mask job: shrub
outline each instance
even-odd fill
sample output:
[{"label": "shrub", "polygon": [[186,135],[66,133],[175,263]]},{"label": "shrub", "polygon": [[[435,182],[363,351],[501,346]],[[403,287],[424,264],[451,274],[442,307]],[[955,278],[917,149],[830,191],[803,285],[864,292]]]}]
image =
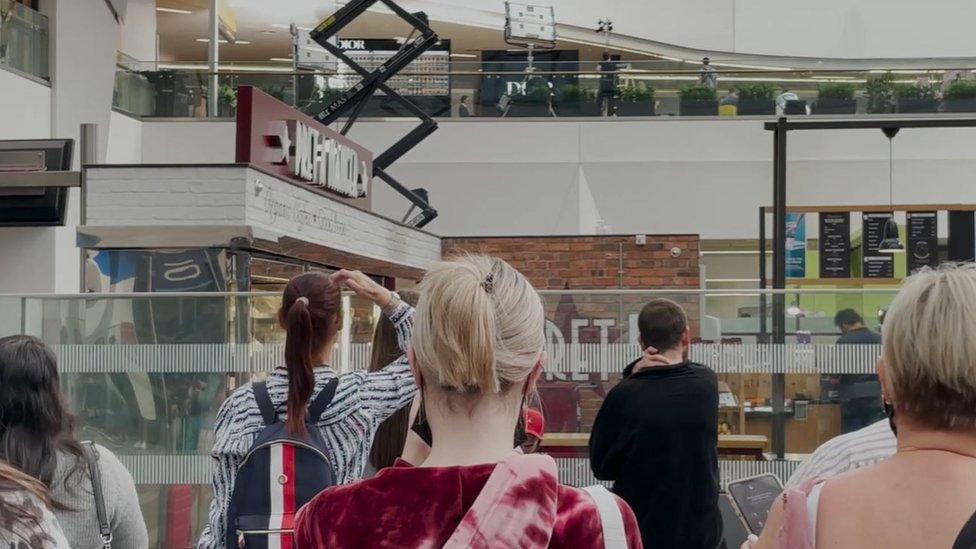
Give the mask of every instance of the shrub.
[{"label": "shrub", "polygon": [[894,112],[893,95],[893,75],[890,73],[886,73],[880,77],[869,80],[866,85],[866,90],[868,99],[867,112],[872,114],[889,113]]},{"label": "shrub", "polygon": [[845,100],[850,100],[854,99],[855,89],[855,85],[851,83],[827,83],[818,84],[818,99]]},{"label": "shrub", "polygon": [[591,90],[587,88],[584,88],[576,84],[567,84],[560,87],[561,99],[565,103],[588,102],[592,102],[595,98],[595,93]]},{"label": "shrub", "polygon": [[911,99],[935,99],[936,86],[933,84],[924,85],[920,86],[915,84],[896,84],[893,89],[894,96],[898,98]]},{"label": "shrub", "polygon": [[693,86],[686,86],[681,89],[679,93],[680,99],[683,101],[715,101],[717,97],[715,89],[707,86],[699,85],[695,85]]},{"label": "shrub", "polygon": [[630,102],[649,102],[654,100],[654,88],[648,86],[643,82],[639,82],[635,85],[629,85],[619,88],[619,94],[621,101]]},{"label": "shrub", "polygon": [[773,85],[764,83],[757,83],[755,84],[740,86],[740,100],[750,100],[754,101],[761,100],[769,101],[773,99],[775,92],[775,88]]},{"label": "shrub", "polygon": [[956,80],[950,84],[946,92],[945,97],[948,100],[971,99],[976,98],[976,82],[961,80]]}]

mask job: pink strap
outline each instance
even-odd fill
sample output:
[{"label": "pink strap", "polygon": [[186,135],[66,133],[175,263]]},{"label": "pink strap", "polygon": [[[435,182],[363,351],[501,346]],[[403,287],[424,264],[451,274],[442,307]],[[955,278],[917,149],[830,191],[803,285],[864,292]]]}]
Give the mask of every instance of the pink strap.
[{"label": "pink strap", "polygon": [[783,525],[777,534],[775,540],[775,549],[814,549],[814,534],[811,530],[807,507],[807,497],[815,485],[823,481],[819,478],[813,478],[803,482],[800,486],[785,491],[783,502],[784,519]]},{"label": "pink strap", "polygon": [[[498,463],[476,499],[452,535],[443,547],[449,549],[484,549],[502,547],[547,548],[555,523],[558,491],[557,470],[554,460],[549,456],[537,454],[527,455],[511,455]],[[534,536],[525,535],[530,526]]]}]

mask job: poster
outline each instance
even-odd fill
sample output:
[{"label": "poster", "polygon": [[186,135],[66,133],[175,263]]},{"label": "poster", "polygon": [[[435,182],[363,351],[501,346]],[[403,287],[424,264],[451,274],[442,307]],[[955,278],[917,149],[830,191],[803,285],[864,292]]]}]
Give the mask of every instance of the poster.
[{"label": "poster", "polygon": [[804,278],[806,265],[806,245],[805,222],[805,214],[786,213],[786,241],[785,245],[786,249],[786,274],[787,278]]},{"label": "poster", "polygon": [[850,213],[819,213],[819,226],[820,278],[851,278],[851,250],[850,227]]},{"label": "poster", "polygon": [[938,228],[937,212],[907,212],[907,268],[909,275],[925,266],[936,267],[939,263],[938,236]]},{"label": "poster", "polygon": [[892,212],[882,213],[862,213],[862,235],[863,255],[862,266],[863,278],[894,278],[894,254],[880,253],[878,250],[884,237],[884,228],[887,221],[893,218]]}]

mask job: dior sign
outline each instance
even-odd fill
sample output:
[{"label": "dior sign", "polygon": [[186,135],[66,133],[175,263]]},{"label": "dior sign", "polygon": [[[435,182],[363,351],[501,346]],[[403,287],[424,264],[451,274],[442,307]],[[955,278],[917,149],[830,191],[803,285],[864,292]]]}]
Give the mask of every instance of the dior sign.
[{"label": "dior sign", "polygon": [[361,159],[357,150],[298,120],[278,121],[274,126],[275,137],[278,143],[276,163],[287,165],[291,174],[295,177],[351,198],[360,198],[368,195],[368,181],[366,177],[369,172],[367,163]]}]

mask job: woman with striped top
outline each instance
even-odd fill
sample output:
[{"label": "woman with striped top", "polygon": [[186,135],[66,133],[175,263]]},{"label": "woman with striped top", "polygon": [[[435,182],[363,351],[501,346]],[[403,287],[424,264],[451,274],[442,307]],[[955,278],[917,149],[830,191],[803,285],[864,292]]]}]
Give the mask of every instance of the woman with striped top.
[{"label": "woman with striped top", "polygon": [[[286,330],[285,365],[270,373],[266,382],[269,395],[280,416],[301,424],[307,405],[330,380],[340,377],[334,397],[324,414],[315,421],[327,445],[338,484],[345,484],[362,478],[368,459],[372,440],[379,423],[409,403],[417,390],[406,358],[401,358],[378,372],[354,372],[340,376],[328,365],[342,324],[340,288],[343,284],[360,296],[375,302],[393,323],[401,346],[405,351],[411,336],[413,308],[361,272],[339,271],[330,277],[322,273],[307,273],[291,279],[284,291],[278,322]],[[213,478],[214,498],[210,508],[209,521],[198,544],[199,548],[222,548],[226,533],[227,510],[238,469],[257,436],[265,426],[250,383],[233,392],[221,406],[216,419],[213,454],[217,462]]]}]

